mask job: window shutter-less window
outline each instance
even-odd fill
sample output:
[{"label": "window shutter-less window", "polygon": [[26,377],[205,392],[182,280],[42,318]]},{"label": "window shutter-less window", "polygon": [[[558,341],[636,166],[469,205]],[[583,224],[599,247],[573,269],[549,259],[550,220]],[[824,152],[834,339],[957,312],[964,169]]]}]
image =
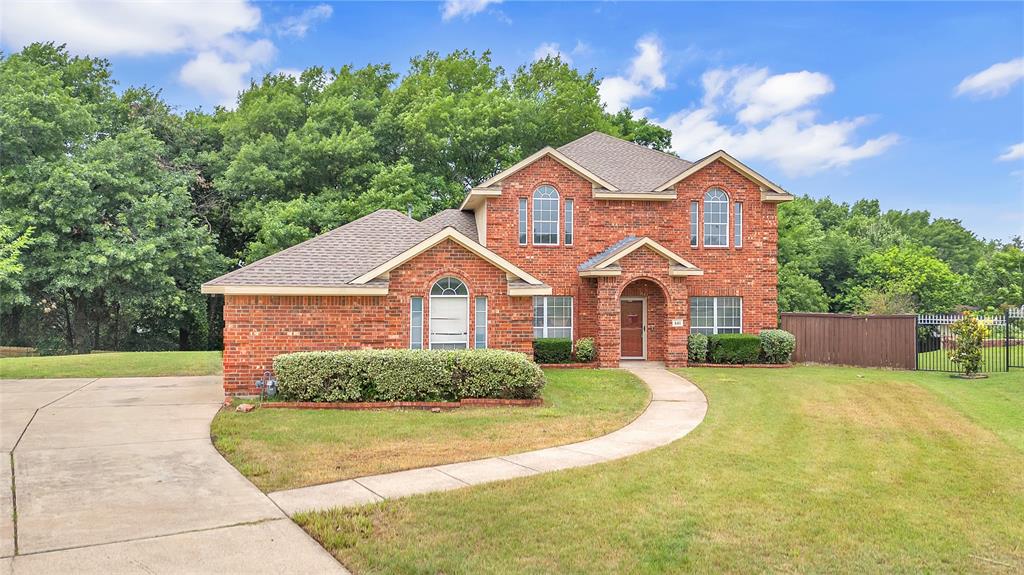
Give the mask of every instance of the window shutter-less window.
[{"label": "window shutter-less window", "polygon": [[527,241],[527,210],[528,202],[527,198],[520,198],[519,203],[519,211],[518,218],[519,222],[518,235],[518,240],[520,245],[526,245]]}]

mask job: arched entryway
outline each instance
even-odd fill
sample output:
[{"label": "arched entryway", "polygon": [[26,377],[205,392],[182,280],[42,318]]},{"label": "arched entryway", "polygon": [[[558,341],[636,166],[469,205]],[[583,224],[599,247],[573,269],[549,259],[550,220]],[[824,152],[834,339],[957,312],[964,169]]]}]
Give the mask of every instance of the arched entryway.
[{"label": "arched entryway", "polygon": [[649,279],[638,279],[629,283],[623,288],[619,298],[620,308],[620,358],[624,360],[637,360],[642,359],[656,361],[665,361],[667,337],[666,323],[666,293],[659,284]]}]

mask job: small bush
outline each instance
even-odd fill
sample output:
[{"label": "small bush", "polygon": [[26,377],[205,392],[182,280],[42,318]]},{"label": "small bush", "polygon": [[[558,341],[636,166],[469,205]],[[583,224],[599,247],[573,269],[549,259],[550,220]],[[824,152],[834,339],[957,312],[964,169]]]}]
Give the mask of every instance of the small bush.
[{"label": "small bush", "polygon": [[962,317],[950,326],[950,330],[956,337],[954,350],[949,353],[950,360],[959,366],[965,375],[972,376],[980,371],[983,361],[983,342],[989,335],[990,331],[986,325],[980,321],[977,316],[968,311],[963,313]]},{"label": "small bush", "polygon": [[280,355],[274,358],[274,371],[278,381],[281,398],[285,400],[319,402],[403,401],[455,401],[465,398],[524,399],[536,398],[545,382],[543,371],[524,354],[499,350],[444,351],[440,350],[397,350],[303,352]]},{"label": "small bush", "polygon": [[742,364],[757,363],[760,352],[760,338],[752,334],[718,334],[708,336],[709,344],[709,356],[712,363],[733,364]]},{"label": "small bush", "polygon": [[688,361],[694,363],[707,363],[709,341],[707,335],[699,333],[689,334],[687,347],[688,349]]},{"label": "small bush", "polygon": [[760,336],[761,358],[765,363],[774,364],[784,364],[789,362],[796,347],[796,339],[794,335],[787,331],[779,329],[770,329],[760,331]]},{"label": "small bush", "polygon": [[567,363],[571,361],[572,341],[567,338],[540,338],[533,341],[534,358],[537,363],[546,364],[550,364]]},{"label": "small bush", "polygon": [[597,353],[595,343],[593,338],[588,337],[577,339],[575,347],[576,358],[579,362],[583,362],[585,363],[594,361]]}]

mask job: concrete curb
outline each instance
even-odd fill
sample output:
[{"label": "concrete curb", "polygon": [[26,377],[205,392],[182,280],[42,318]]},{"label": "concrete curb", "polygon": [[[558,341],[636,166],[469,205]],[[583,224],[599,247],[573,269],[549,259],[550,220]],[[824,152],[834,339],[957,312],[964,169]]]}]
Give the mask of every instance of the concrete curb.
[{"label": "concrete curb", "polygon": [[274,492],[267,494],[288,516],[307,511],[368,504],[387,499],[445,490],[595,464],[622,458],[668,444],[688,434],[702,422],[707,412],[707,399],[698,387],[687,380],[666,370],[661,364],[652,362],[629,362],[621,366],[638,376],[651,390],[653,398],[643,413],[626,426],[607,435],[580,442],[511,455],[362,477],[320,485]]}]

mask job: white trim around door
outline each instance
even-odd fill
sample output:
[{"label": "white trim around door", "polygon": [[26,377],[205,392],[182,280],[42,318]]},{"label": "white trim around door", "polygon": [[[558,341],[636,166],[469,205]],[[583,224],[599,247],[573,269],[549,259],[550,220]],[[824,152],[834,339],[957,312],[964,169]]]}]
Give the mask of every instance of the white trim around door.
[{"label": "white trim around door", "polygon": [[641,329],[642,339],[642,356],[638,357],[621,355],[621,317],[620,320],[620,353],[621,359],[628,360],[646,360],[648,353],[648,342],[647,338],[648,332],[648,306],[647,297],[632,297],[620,297],[620,317],[621,315],[621,303],[628,301],[638,301],[642,302],[642,325]]}]

